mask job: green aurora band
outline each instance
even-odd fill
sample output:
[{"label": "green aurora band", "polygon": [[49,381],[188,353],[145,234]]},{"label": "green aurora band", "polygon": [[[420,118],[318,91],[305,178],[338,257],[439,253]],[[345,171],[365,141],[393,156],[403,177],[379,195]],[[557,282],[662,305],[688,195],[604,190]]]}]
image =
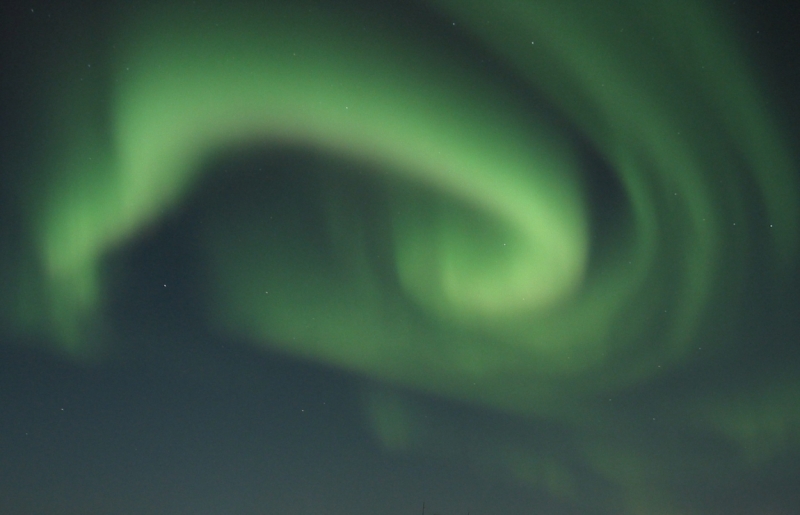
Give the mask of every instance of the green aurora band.
[{"label": "green aurora band", "polygon": [[[218,327],[278,351],[326,363],[385,384],[572,428],[583,449],[576,453],[591,471],[623,489],[627,511],[642,510],[647,450],[610,449],[603,433],[615,424],[613,412],[588,407],[591,401],[655,379],[662,371],[695,359],[698,335],[714,334],[714,323],[734,313],[753,234],[769,234],[771,254],[763,257],[779,276],[797,259],[798,207],[793,162],[733,40],[701,2],[623,2],[431,0],[430,5],[453,30],[477,43],[527,89],[515,87],[433,36],[421,36],[387,21],[329,6],[204,9],[160,8],[122,21],[106,80],[95,92],[67,87],[53,93],[59,103],[45,191],[31,190],[31,221],[42,271],[35,274],[43,301],[34,312],[15,317],[28,331],[43,330],[70,356],[92,357],[85,333],[103,313],[103,260],[191,196],[205,166],[219,156],[256,146],[303,148],[319,156],[317,176],[331,175],[330,187],[321,188],[325,247],[289,219],[274,237],[251,219],[258,211],[230,205],[208,227],[209,311]],[[575,497],[574,473],[564,464],[522,451],[510,462],[487,444],[486,457],[559,497]],[[625,198],[612,229],[598,231],[592,219],[586,177],[592,173],[583,140],[612,172]],[[371,422],[388,447],[414,448],[415,410],[391,394],[369,395]],[[693,404],[700,425],[743,448],[773,430],[737,424],[749,411],[732,400],[711,413]],[[345,186],[348,166],[374,171],[370,188],[385,201],[382,212],[365,213]],[[778,435],[756,453],[763,458],[778,453],[788,438]],[[96,92],[108,91],[108,113],[97,114]],[[375,238],[392,253],[375,255]],[[709,353],[726,342],[708,342]]]}]

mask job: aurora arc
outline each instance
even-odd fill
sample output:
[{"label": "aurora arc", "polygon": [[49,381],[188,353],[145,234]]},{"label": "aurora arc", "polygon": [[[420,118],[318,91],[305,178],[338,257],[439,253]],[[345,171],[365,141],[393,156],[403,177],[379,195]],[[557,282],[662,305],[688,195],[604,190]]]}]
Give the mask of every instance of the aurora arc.
[{"label": "aurora arc", "polygon": [[[207,234],[214,318],[222,328],[262,342],[271,349],[317,360],[395,385],[521,415],[570,420],[583,399],[648,380],[656,362],[675,366],[690,359],[692,340],[702,322],[731,306],[729,284],[742,268],[734,249],[746,248],[753,228],[745,195],[754,183],[771,229],[772,260],[780,271],[796,258],[798,215],[793,162],[731,37],[705,6],[684,2],[657,2],[646,17],[637,2],[504,2],[432,0],[431,7],[481,43],[513,75],[530,86],[530,98],[431,38],[417,38],[402,27],[359,30],[371,22],[335,8],[273,7],[257,14],[243,7],[188,12],[169,5],[121,23],[117,56],[110,63],[110,104],[108,117],[92,117],[90,93],[63,90],[46,192],[29,217],[38,242],[45,310],[25,323],[48,330],[68,354],[84,355],[82,328],[99,315],[103,301],[102,260],[110,252],[151,225],[190,194],[205,161],[222,152],[255,143],[301,146],[365,165],[385,177],[392,257],[375,258],[361,237],[372,224],[347,205],[347,196],[330,192],[328,232],[340,245],[321,262],[313,242],[296,233],[286,252],[267,252],[258,230],[223,220]],[[577,139],[589,140],[593,152],[612,169],[625,195],[624,218],[612,233],[595,236],[583,184],[588,171]],[[375,269],[376,259],[387,261],[397,276],[390,286]],[[549,103],[538,112],[532,98]]]}]

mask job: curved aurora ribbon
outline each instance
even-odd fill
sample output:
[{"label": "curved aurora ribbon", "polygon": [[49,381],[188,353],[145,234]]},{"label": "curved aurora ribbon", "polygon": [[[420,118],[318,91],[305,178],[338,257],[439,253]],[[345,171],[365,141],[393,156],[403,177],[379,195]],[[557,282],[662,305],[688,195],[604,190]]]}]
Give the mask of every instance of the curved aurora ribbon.
[{"label": "curved aurora ribbon", "polygon": [[[436,38],[414,40],[401,28],[389,29],[376,17],[274,6],[270,12],[160,8],[137,20],[126,20],[112,72],[110,127],[88,121],[67,133],[54,187],[39,221],[44,261],[52,285],[61,334],[99,303],[98,265],[104,254],[163,214],[186,194],[206,159],[247,142],[301,145],[363,164],[409,185],[386,186],[397,289],[378,276],[365,246],[354,237],[371,222],[331,213],[330,231],[351,239],[324,267],[309,257],[319,250],[296,233],[293,253],[257,258],[267,242],[215,243],[217,257],[225,324],[293,351],[407,385],[523,412],[583,391],[618,387],[640,378],[653,363],[682,360],[695,327],[720,293],[721,274],[735,273],[737,258],[723,254],[730,246],[746,245],[748,219],[743,197],[751,183],[760,189],[777,257],[787,261],[794,256],[798,209],[788,159],[724,33],[711,27],[697,7],[653,6],[658,15],[643,20],[635,3],[610,9],[573,2],[492,4],[441,0],[433,3],[480,37],[531,87],[527,93],[507,86]],[[580,177],[594,173],[578,155],[585,150],[575,141],[588,136],[598,161],[612,168],[626,199],[606,208],[618,213],[614,232],[593,234]],[[546,109],[533,108],[539,89],[572,124],[566,128]],[[637,344],[644,337],[655,341],[645,352]],[[264,284],[275,293],[263,299]]]},{"label": "curved aurora ribbon", "polygon": [[[101,263],[105,256],[191,194],[204,165],[223,153],[256,144],[301,147],[322,156],[316,175],[347,176],[348,164],[375,173],[368,183],[384,207],[370,220],[341,181],[319,193],[325,246],[290,219],[273,231],[251,217],[262,212],[228,205],[207,230],[214,317],[221,326],[281,351],[329,363],[389,383],[517,414],[573,421],[583,401],[654,377],[657,367],[688,361],[696,333],[734,304],[744,261],[757,234],[769,233],[771,261],[787,266],[796,258],[799,207],[791,160],[730,38],[702,6],[688,2],[638,2],[518,1],[432,0],[445,30],[459,30],[456,41],[369,14],[294,5],[257,13],[231,6],[216,10],[160,7],[124,21],[107,83],[109,112],[92,119],[93,95],[65,92],[67,107],[44,207],[35,217],[50,304],[45,319],[70,353],[82,354],[83,321],[94,317],[102,303]],[[585,182],[617,183],[623,200],[592,199]],[[476,43],[501,65],[479,64],[457,46]],[[373,253],[375,233],[391,255]],[[612,222],[604,225],[593,218],[600,211]]]}]

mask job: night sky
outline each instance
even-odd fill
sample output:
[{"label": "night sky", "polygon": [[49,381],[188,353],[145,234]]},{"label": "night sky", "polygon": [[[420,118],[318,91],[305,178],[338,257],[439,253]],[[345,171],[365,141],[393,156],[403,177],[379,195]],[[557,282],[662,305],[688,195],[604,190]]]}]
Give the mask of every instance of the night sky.
[{"label": "night sky", "polygon": [[800,39],[800,7],[777,2],[518,0],[81,1],[17,2],[0,7],[0,497],[1,514],[390,515],[538,515],[780,515],[800,513],[800,173]]}]

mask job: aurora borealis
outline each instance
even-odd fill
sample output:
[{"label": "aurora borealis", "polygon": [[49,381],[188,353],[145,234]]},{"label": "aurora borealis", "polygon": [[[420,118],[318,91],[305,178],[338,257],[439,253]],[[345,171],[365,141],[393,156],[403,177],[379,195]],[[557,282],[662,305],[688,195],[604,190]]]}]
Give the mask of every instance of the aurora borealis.
[{"label": "aurora borealis", "polygon": [[[36,6],[12,12],[3,25],[12,52],[4,61],[3,187],[0,322],[11,370],[3,390],[11,407],[4,448],[27,449],[24,436],[47,420],[24,395],[59,395],[18,371],[23,362],[108,392],[96,405],[163,406],[173,434],[198,431],[191,473],[167,458],[130,458],[111,430],[98,432],[97,447],[78,439],[96,463],[121,462],[114,484],[51,479],[52,491],[75,490],[73,501],[37,504],[36,487],[0,488],[12,501],[0,511],[85,513],[91,488],[116,492],[98,512],[203,513],[298,513],[407,512],[406,496],[439,495],[438,512],[637,514],[791,513],[790,479],[800,442],[797,305],[800,213],[796,124],[790,73],[771,69],[772,46],[758,46],[751,25],[774,23],[774,44],[792,42],[766,10],[749,20],[748,9],[707,2],[452,1],[384,2],[217,2],[209,0]],[[214,487],[202,493],[206,506],[177,508],[196,486],[166,496],[168,503],[123,502],[141,480],[147,493],[157,463],[170,475],[195,477],[204,467],[251,471],[220,474],[242,501],[235,508]],[[120,439],[160,447],[156,423],[94,408],[81,396],[88,417],[74,428],[122,427]],[[319,487],[318,503],[295,508],[273,489],[273,466],[295,471],[292,489]],[[202,395],[171,380],[184,373],[204,392],[229,392],[208,406],[228,423],[187,414]],[[416,469],[469,470],[459,483],[438,478],[423,488],[404,475]],[[315,427],[296,432],[296,400],[311,406],[329,398]],[[16,484],[36,485],[36,460],[16,450],[2,467],[26,471]],[[337,474],[372,482],[368,503],[359,489],[333,495]],[[220,447],[237,450],[203,459],[225,432],[251,435]],[[253,452],[246,444],[272,449],[263,462],[237,462]],[[260,417],[282,428],[275,437],[254,428]],[[302,466],[310,450],[317,449],[322,469]],[[296,393],[307,382],[324,385]]]}]

